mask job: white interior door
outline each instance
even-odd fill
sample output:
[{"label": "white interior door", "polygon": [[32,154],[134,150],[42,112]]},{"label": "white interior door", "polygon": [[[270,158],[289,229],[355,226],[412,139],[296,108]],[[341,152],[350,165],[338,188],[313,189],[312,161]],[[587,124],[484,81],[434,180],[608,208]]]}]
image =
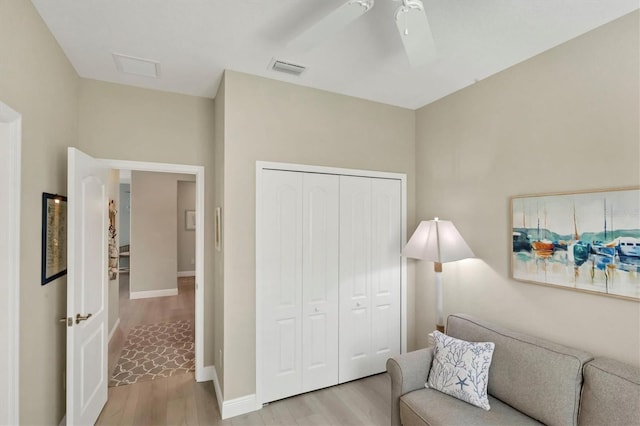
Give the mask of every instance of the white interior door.
[{"label": "white interior door", "polygon": [[371,224],[372,217],[371,204],[371,178],[347,176],[340,176],[340,264],[339,268],[340,292],[340,340],[339,379],[340,383],[369,375],[371,370]]},{"label": "white interior door", "polygon": [[262,289],[262,367],[264,388],[263,403],[336,384],[338,379],[338,234],[339,206],[339,177],[334,175],[268,170],[263,173],[262,192],[263,208],[261,218],[263,263],[261,267]]},{"label": "white interior door", "polygon": [[303,392],[338,384],[338,351],[339,337],[338,282],[339,178],[335,175],[304,173],[303,178],[303,273],[302,281],[303,292],[303,342],[302,348],[303,366]]},{"label": "white interior door", "polygon": [[401,199],[402,188],[400,180],[362,177],[342,176],[340,182],[340,338],[339,383],[386,371],[386,359],[400,353],[401,339],[400,299],[401,289],[402,206]]},{"label": "white interior door", "polygon": [[107,368],[107,326],[108,320],[107,297],[108,285],[107,255],[108,203],[106,186],[108,169],[98,161],[76,149],[68,148],[68,237],[67,318],[67,405],[66,420],[68,425],[81,425],[94,424],[107,400],[108,373]]},{"label": "white interior door", "polygon": [[287,397],[302,392],[302,211],[303,202],[301,173],[266,170],[263,175],[262,189],[263,210],[260,217],[262,233],[261,243],[262,263],[259,269],[262,275],[262,341],[262,380],[264,384],[263,403]]},{"label": "white interior door", "polygon": [[400,180],[384,179],[372,179],[372,244],[371,249],[372,263],[371,277],[372,353],[371,370],[370,375],[385,371],[387,359],[400,354],[401,337],[400,332],[401,260],[402,241],[401,228],[401,184]]},{"label": "white interior door", "polygon": [[258,311],[256,326],[257,377],[256,390],[259,404],[378,373],[384,371],[387,358],[400,353],[402,328],[401,307],[403,272],[401,253],[404,220],[403,193],[405,180],[400,176],[381,177],[345,175],[338,169],[328,171],[305,167],[289,169],[290,165],[270,163],[271,167],[257,166],[257,257],[256,304]]}]

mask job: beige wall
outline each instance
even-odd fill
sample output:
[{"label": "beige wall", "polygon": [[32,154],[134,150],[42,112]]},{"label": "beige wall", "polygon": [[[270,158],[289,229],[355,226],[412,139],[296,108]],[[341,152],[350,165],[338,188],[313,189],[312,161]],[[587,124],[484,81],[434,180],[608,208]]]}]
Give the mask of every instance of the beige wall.
[{"label": "beige wall", "polygon": [[[186,272],[195,271],[195,230],[186,230],[185,221],[186,211],[190,210],[195,212],[195,181],[177,181],[177,272]],[[195,174],[192,178],[195,179]]]},{"label": "beige wall", "polygon": [[[122,184],[119,185],[119,198],[120,200],[118,212],[119,222],[119,242],[121,246],[129,245],[130,241],[130,183]],[[127,260],[126,266],[128,266],[128,258]]]},{"label": "beige wall", "polygon": [[130,250],[130,292],[132,296],[136,293],[141,292],[164,290],[177,290],[178,240],[177,234],[178,190],[178,180],[182,179],[181,175],[169,173],[142,172],[133,170],[131,181],[131,227]]},{"label": "beige wall", "polygon": [[[20,390],[22,424],[58,424],[65,412],[63,382],[66,331],[56,320],[66,314],[65,277],[40,287],[40,205],[42,192],[66,193],[66,146],[76,146],[95,157],[201,165],[205,166],[205,259],[214,259],[205,263],[205,365],[215,364],[228,400],[254,392],[255,376],[255,228],[255,160],[265,160],[401,172],[408,173],[409,234],[418,220],[436,215],[453,220],[480,259],[445,265],[445,312],[468,312],[513,327],[638,365],[640,349],[640,305],[635,302],[520,283],[508,278],[508,196],[517,194],[613,187],[639,183],[640,162],[638,13],[633,14],[415,112],[228,71],[214,104],[212,100],[80,79],[28,0],[0,0],[0,100],[23,115],[21,261],[21,351]],[[423,346],[434,322],[431,265],[418,263],[417,290],[409,289],[409,347]],[[223,206],[223,250],[217,253],[212,244],[214,207]]]},{"label": "beige wall", "polygon": [[[225,234],[222,228],[220,250],[214,250],[213,262],[214,276],[213,311],[205,312],[205,319],[214,325],[214,363],[218,378],[220,388],[224,396],[224,362],[223,358],[224,336],[224,315],[225,311],[224,300],[224,260]],[[212,180],[214,204],[215,208],[221,208],[222,223],[224,224],[224,183],[225,161],[224,155],[225,131],[225,122],[226,82],[224,74],[215,99],[214,127],[215,131],[214,146],[214,171],[207,176],[207,181]]]},{"label": "beige wall", "polygon": [[[122,208],[120,204],[120,196],[119,183],[120,179],[118,170],[111,170],[108,177],[107,190],[109,200],[114,200],[115,202],[117,214],[116,215],[116,232],[115,243],[118,250],[120,245],[119,240],[120,232],[119,219],[121,214]],[[119,273],[114,280],[110,280],[108,286],[108,296],[109,300],[108,311],[108,331],[111,332],[119,317]]]},{"label": "beige wall", "polygon": [[[518,282],[509,278],[510,214],[509,196],[514,195],[611,188],[640,184],[640,77],[639,12],[629,15],[421,109],[417,113],[416,171],[417,217],[423,219],[439,216],[453,221],[479,259],[444,265],[444,313],[465,312],[520,330],[640,366],[640,304],[636,302]],[[421,262],[416,279],[417,335],[420,347],[426,345],[426,335],[435,322],[431,264]]]},{"label": "beige wall", "polygon": [[22,167],[20,325],[20,419],[22,424],[58,424],[65,412],[65,404],[62,380],[65,362],[66,330],[57,319],[66,316],[66,276],[44,285],[40,285],[41,211],[41,192],[66,194],[66,147],[77,144],[77,102],[79,78],[29,0],[0,0],[0,100],[22,115]]},{"label": "beige wall", "polygon": [[[214,100],[208,99],[81,79],[79,99],[79,134],[80,148],[92,156],[102,158],[195,165],[205,166],[205,260],[213,257],[213,229],[208,224],[213,224],[213,183],[209,178],[213,173],[213,132]],[[204,365],[213,365],[213,321],[208,316],[213,310],[213,264],[205,261],[205,277],[204,287],[205,299]]]},{"label": "beige wall", "polygon": [[128,160],[174,163],[208,166],[207,151],[213,140],[213,100],[209,99],[138,88],[93,80],[81,79],[79,103],[79,139],[84,150],[94,157]]},{"label": "beige wall", "polygon": [[224,330],[224,396],[226,400],[254,393],[255,386],[255,160],[286,162],[406,173],[408,178],[408,201],[409,223],[413,223],[415,115],[413,111],[239,73],[227,71],[225,76],[224,213]]}]

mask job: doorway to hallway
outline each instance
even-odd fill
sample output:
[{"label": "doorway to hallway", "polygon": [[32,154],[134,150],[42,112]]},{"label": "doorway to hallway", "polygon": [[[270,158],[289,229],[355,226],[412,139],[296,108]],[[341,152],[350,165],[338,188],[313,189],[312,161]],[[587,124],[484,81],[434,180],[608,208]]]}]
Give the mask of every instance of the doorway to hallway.
[{"label": "doorway to hallway", "polygon": [[[194,218],[196,229],[194,328],[195,360],[195,380],[204,381],[203,361],[204,277],[204,167],[196,166],[101,159],[95,159],[73,148],[69,148],[69,173],[68,177],[69,209],[71,213],[68,218],[69,240],[75,244],[69,244],[69,272],[68,276],[67,303],[68,317],[75,316],[70,313],[80,309],[89,312],[76,322],[84,321],[81,326],[67,328],[67,422],[94,423],[107,400],[107,376],[96,372],[108,370],[106,312],[109,307],[106,282],[107,274],[107,243],[104,231],[111,220],[111,214],[107,217],[109,200],[106,186],[108,170],[128,169],[153,172],[187,174],[195,175],[196,187],[196,204]],[[95,271],[96,279],[85,281],[78,278],[85,276],[82,268]],[[103,395],[90,406],[80,402],[93,395]],[[81,257],[75,254],[78,247],[90,248]],[[74,362],[80,357],[100,365],[89,365],[85,362]],[[82,341],[85,337],[91,340],[92,347]],[[84,299],[78,302],[74,295],[81,295]],[[85,289],[87,283],[92,283],[93,287]],[[94,304],[87,309],[88,303],[85,298]],[[87,201],[85,192],[93,197]],[[82,188],[92,189],[89,193]],[[98,331],[90,332],[97,327]]]},{"label": "doorway to hallway", "polygon": [[195,224],[191,221],[195,208],[195,177],[191,175],[120,170],[119,199],[117,199],[118,244],[120,248],[119,284],[112,282],[110,292],[119,288],[119,295],[110,295],[110,322],[114,331],[109,343],[109,387],[132,385],[139,382],[194,372],[195,270]]}]

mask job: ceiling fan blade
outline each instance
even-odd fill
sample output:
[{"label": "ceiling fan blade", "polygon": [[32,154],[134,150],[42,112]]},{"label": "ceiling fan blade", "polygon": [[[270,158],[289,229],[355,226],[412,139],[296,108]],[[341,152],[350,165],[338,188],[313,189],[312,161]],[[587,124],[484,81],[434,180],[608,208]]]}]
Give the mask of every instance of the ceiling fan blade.
[{"label": "ceiling fan blade", "polygon": [[288,47],[301,50],[305,50],[313,47],[322,41],[330,37],[364,14],[372,8],[374,4],[374,0],[349,0],[341,6],[334,10],[322,19],[300,34],[288,44]]},{"label": "ceiling fan blade", "polygon": [[436,59],[437,55],[436,49],[425,10],[421,0],[404,0],[402,5],[397,9],[395,18],[397,27],[410,63],[412,67],[417,68],[428,64],[432,62]]}]

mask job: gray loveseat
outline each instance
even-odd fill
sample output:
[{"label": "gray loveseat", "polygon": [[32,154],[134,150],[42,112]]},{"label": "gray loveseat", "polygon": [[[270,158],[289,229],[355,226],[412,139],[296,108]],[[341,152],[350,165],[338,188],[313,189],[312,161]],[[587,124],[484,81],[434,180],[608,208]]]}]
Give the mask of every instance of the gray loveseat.
[{"label": "gray loveseat", "polygon": [[418,350],[387,360],[387,370],[391,377],[392,408],[391,425],[521,425],[536,424],[559,425],[640,425],[640,369],[607,359],[594,357],[589,353],[505,329],[467,315],[457,314],[448,317],[446,333],[455,338],[477,342],[495,342],[495,348],[489,373],[488,392],[491,409],[486,411],[435,390],[425,388],[433,354],[433,348]]}]

